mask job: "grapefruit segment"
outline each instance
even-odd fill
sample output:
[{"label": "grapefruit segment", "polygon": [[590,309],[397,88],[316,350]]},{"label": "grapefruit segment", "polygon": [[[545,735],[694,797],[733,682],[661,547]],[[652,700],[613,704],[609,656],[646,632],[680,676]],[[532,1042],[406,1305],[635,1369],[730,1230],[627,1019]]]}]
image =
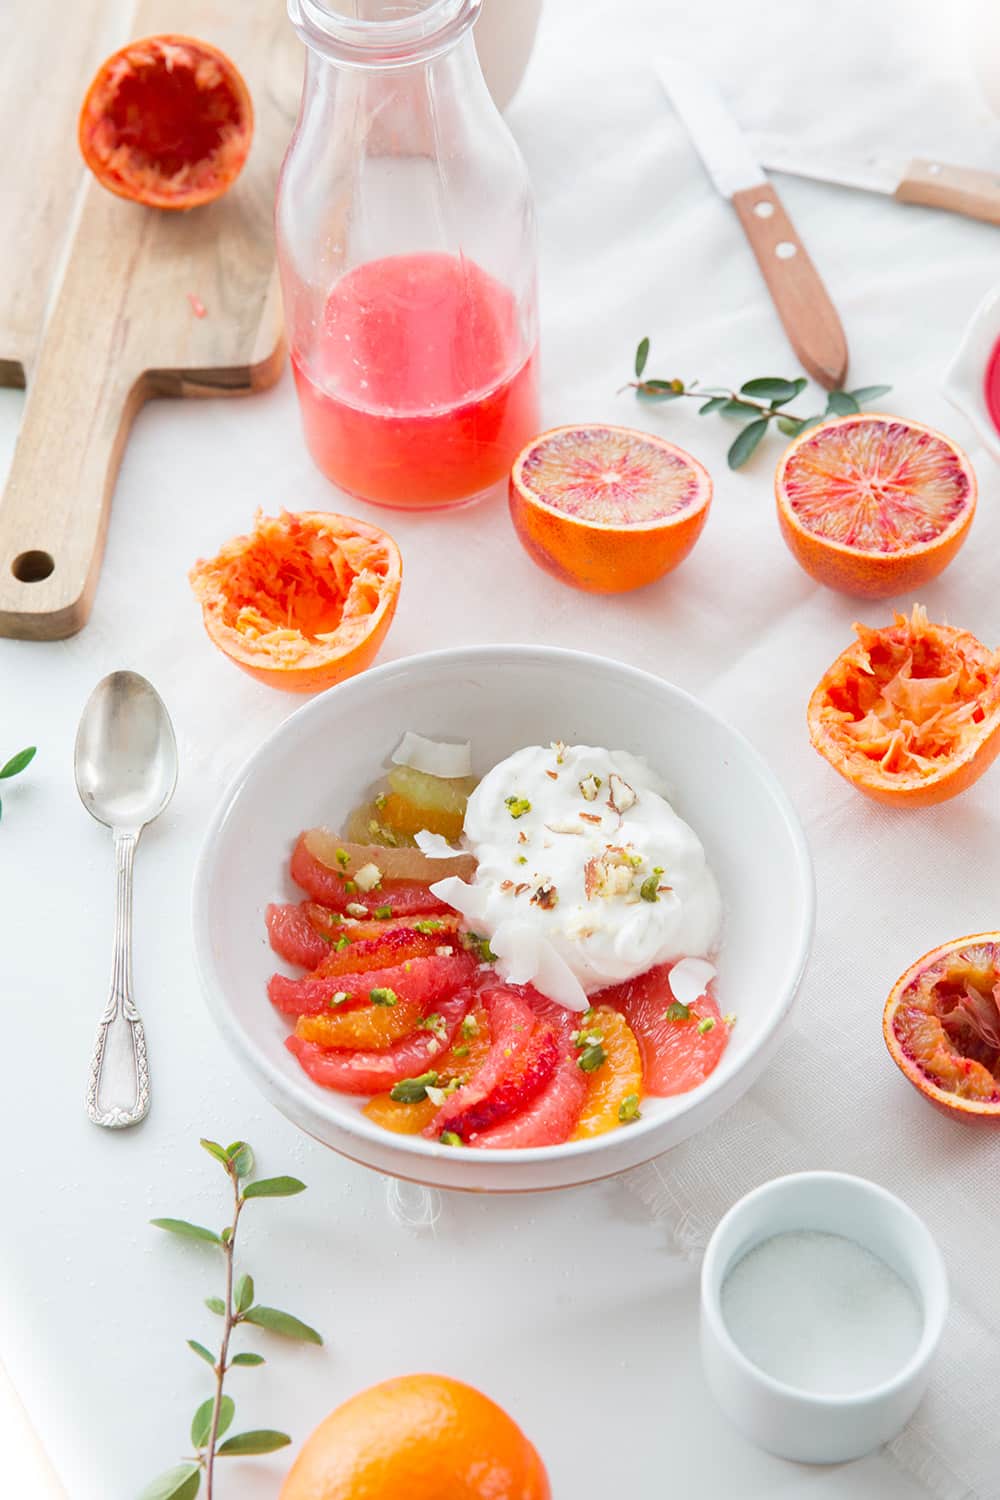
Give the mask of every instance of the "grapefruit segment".
[{"label": "grapefruit segment", "polygon": [[[624,1122],[622,1111],[626,1111],[625,1118],[636,1118],[643,1085],[642,1061],[636,1037],[622,1015],[609,1006],[599,1005],[592,1008],[581,1028],[586,1035],[599,1034],[606,1060],[592,1072],[585,1073],[586,1093],[572,1139],[587,1139],[617,1128]],[[634,1113],[629,1105],[634,1100]]]},{"label": "grapefruit segment", "polygon": [[294,1017],[323,1014],[330,1010],[336,995],[343,994],[349,998],[338,1003],[338,1009],[367,1003],[372,989],[390,989],[401,999],[412,1002],[428,1012],[439,1008],[438,1000],[452,996],[462,986],[472,983],[476,967],[474,959],[463,952],[446,957],[440,956],[413,959],[389,968],[320,978],[311,977],[295,979],[279,974],[273,975],[268,985],[268,996],[277,1009]]},{"label": "grapefruit segment", "polygon": [[712,480],[702,465],[689,454],[666,440],[625,427],[606,424],[555,428],[538,436],[521,451],[512,467],[509,491],[510,513],[519,538],[534,562],[562,581],[591,592],[620,592],[642,587],[675,568],[689,553],[705,524],[712,495]]},{"label": "grapefruit segment", "polygon": [[606,989],[594,996],[594,1006],[610,1006],[622,1014],[635,1037],[641,1057],[645,1092],[660,1097],[668,1097],[689,1091],[705,1081],[717,1065],[728,1042],[729,1027],[722,1019],[714,999],[707,992],[685,1008],[687,1015],[670,1013],[669,1007],[677,1005],[669,984],[670,964],[652,968],[634,979]]},{"label": "grapefruit segment", "polygon": [[939,803],[969,788],[1000,753],[1000,653],[991,652],[968,632],[928,621],[925,611],[917,605],[909,618],[897,614],[892,625],[878,630],[856,625],[857,641],[837,658],[815,689],[807,706],[810,741],[841,776],[870,798],[893,805],[923,806]]},{"label": "grapefruit segment", "polygon": [[[430,1065],[438,1075],[440,1085],[445,1086],[454,1078],[471,1078],[485,1061],[491,1046],[488,1019],[482,1005],[477,1001],[463,1020],[450,1048],[436,1057]],[[387,1092],[375,1096],[365,1106],[363,1112],[376,1123],[398,1134],[421,1134],[431,1122],[440,1107],[429,1097],[413,1103],[396,1100]]]},{"label": "grapefruit segment", "polygon": [[321,1086],[351,1094],[374,1094],[390,1088],[407,1077],[418,1075],[434,1067],[434,1058],[450,1045],[473,998],[471,988],[465,987],[449,999],[435,1001],[434,1009],[441,1022],[435,1032],[416,1031],[384,1050],[366,1049],[328,1049],[294,1034],[286,1038],[286,1046],[296,1057],[310,1078]]},{"label": "grapefruit segment", "polygon": [[893,988],[884,1010],[883,1033],[890,1055],[909,1081],[931,1102],[956,1119],[1000,1121],[1000,933],[992,932],[957,939],[928,953],[909,968]]},{"label": "grapefruit segment", "polygon": [[794,440],[778,464],[775,483],[778,519],[785,540],[799,564],[817,581],[835,589],[872,598],[883,598],[917,589],[945,569],[964,541],[977,504],[976,476],[968,457],[952,440],[926,426],[894,417],[866,413],[837,418],[805,431]]},{"label": "grapefruit segment", "polygon": [[270,903],[265,912],[265,920],[272,949],[287,962],[308,970],[314,969],[329,953],[329,941],[322,937],[304,909],[307,903]]},{"label": "grapefruit segment", "polygon": [[241,172],[249,152],[253,129],[253,110],[247,85],[233,62],[214,45],[187,36],[168,34],[134,40],[104,61],[90,85],[79,116],[78,139],[85,162],[103,186],[119,196],[157,208],[184,210],[213,201],[227,191]]},{"label": "grapefruit segment", "polygon": [[372,917],[377,910],[393,917],[431,915],[447,912],[448,908],[430,892],[427,886],[408,882],[383,881],[373,891],[363,891],[348,877],[345,866],[336,865],[332,867],[315,856],[310,847],[308,833],[302,833],[291,856],[290,873],[293,880],[315,900],[342,914]]},{"label": "grapefruit segment", "polygon": [[579,1118],[587,1090],[586,1076],[579,1067],[576,1057],[564,1050],[548,1082],[533,1100],[512,1117],[471,1137],[468,1144],[479,1149],[501,1149],[538,1147],[559,1144],[569,1139]]}]

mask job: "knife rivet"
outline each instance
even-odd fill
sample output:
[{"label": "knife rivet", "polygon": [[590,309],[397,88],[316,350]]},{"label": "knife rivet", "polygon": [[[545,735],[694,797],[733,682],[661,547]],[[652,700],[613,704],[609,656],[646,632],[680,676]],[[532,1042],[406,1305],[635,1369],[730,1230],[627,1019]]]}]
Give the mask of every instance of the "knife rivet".
[{"label": "knife rivet", "polygon": [[780,241],[775,248],[775,253],[778,258],[785,260],[789,259],[795,256],[797,252],[797,247],[793,242],[785,241]]},{"label": "knife rivet", "polygon": [[753,205],[753,213],[758,217],[762,219],[770,218],[774,212],[774,206],[769,200],[762,200]]},{"label": "knife rivet", "polygon": [[928,166],[928,175],[939,175],[942,169],[940,164],[936,163],[930,163]]}]

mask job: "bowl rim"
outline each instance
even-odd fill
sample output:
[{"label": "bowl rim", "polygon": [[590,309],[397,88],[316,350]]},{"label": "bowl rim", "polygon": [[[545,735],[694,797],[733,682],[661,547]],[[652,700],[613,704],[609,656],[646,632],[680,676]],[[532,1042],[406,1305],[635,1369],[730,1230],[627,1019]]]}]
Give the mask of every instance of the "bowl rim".
[{"label": "bowl rim", "polygon": [[[327,1104],[316,1084],[317,1095],[293,1086],[266,1049],[253,1041],[233,1018],[213,958],[207,899],[218,838],[233,812],[245,782],[291,738],[354,690],[407,677],[416,669],[447,663],[459,669],[500,660],[547,662],[608,671],[660,695],[663,691],[693,707],[738,745],[773,802],[790,837],[793,854],[792,870],[802,903],[802,917],[796,939],[792,967],[779,1004],[755,1038],[743,1062],[748,1064],[767,1046],[786,1019],[808,963],[815,926],[816,902],[815,875],[807,839],[797,812],[776,775],[749,738],[696,696],[655,674],[609,657],[574,648],[522,643],[492,643],[435,649],[384,663],[316,695],[272,729],[243,762],[220,796],[207,825],[197,859],[192,886],[192,920],[196,965],[209,1010],[224,1039],[256,1079],[263,1077],[273,1097],[293,1099],[333,1128],[384,1149],[388,1141],[410,1159],[462,1161],[462,1152],[420,1136],[392,1135],[359,1113],[347,1116]],[[537,1147],[516,1147],[474,1152],[475,1163],[497,1163],[497,1167],[572,1159],[612,1149],[619,1137],[611,1130],[593,1138]],[[655,1132],[684,1115],[682,1110],[666,1119],[652,1115],[629,1127],[632,1140]],[[684,1098],[702,1104],[729,1081],[717,1071]]]}]

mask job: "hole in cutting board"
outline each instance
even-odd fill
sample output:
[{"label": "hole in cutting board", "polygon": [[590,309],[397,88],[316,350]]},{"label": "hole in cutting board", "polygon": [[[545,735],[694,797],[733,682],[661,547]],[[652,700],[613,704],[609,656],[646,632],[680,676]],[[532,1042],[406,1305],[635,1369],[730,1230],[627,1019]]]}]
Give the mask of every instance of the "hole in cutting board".
[{"label": "hole in cutting board", "polygon": [[30,583],[43,580],[51,575],[55,567],[54,559],[48,552],[37,550],[29,550],[18,555],[11,564],[11,572],[21,582]]}]

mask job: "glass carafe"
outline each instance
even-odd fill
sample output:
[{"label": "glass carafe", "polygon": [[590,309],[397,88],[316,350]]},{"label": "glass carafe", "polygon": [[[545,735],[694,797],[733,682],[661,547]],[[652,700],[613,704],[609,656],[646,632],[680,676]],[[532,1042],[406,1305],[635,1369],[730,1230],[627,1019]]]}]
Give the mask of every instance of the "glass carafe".
[{"label": "glass carafe", "polygon": [[276,210],[279,260],[290,348],[307,443],[319,468],[339,487],[372,503],[412,510],[462,504],[488,493],[505,479],[513,457],[538,428],[536,261],[533,205],[524,162],[485,85],[470,30],[483,0],[289,0],[289,14],[307,48],[304,90],[298,122],[282,170]]}]

